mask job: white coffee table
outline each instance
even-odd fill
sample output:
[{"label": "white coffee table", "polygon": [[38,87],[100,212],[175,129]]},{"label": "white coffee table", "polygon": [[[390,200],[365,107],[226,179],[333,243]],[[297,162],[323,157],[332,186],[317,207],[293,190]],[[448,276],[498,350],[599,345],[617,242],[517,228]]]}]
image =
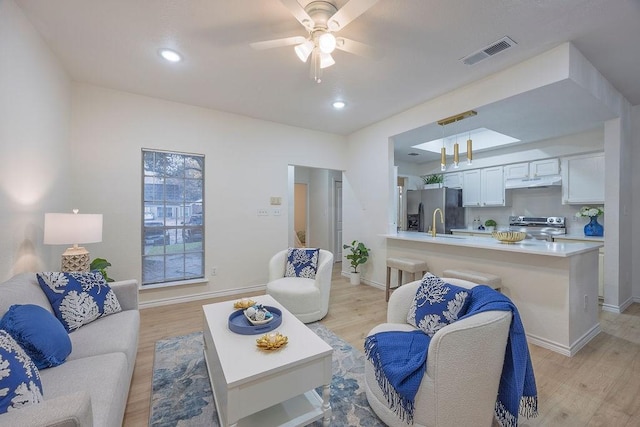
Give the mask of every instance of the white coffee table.
[{"label": "white coffee table", "polygon": [[[282,324],[272,332],[279,332],[289,338],[288,344],[279,350],[267,352],[257,348],[255,340],[263,334],[245,335],[232,332],[228,327],[228,317],[234,310],[232,301],[213,304],[203,306],[204,318],[204,354],[221,426],[302,426],[323,418],[323,426],[329,426],[331,411],[329,400],[332,375],[332,348],[269,295],[251,298],[256,302],[282,310]],[[314,389],[323,385],[323,397],[319,396]]]}]

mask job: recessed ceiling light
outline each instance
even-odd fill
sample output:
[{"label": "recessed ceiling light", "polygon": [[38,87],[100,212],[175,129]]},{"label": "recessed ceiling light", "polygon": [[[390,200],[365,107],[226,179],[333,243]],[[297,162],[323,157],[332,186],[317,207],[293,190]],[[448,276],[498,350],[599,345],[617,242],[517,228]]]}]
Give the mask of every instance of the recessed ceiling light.
[{"label": "recessed ceiling light", "polygon": [[343,101],[336,101],[332,104],[335,109],[343,109],[346,105],[347,104]]},{"label": "recessed ceiling light", "polygon": [[164,48],[159,50],[159,53],[161,57],[170,62],[178,62],[182,60],[182,58],[180,54],[170,49],[169,49]]}]

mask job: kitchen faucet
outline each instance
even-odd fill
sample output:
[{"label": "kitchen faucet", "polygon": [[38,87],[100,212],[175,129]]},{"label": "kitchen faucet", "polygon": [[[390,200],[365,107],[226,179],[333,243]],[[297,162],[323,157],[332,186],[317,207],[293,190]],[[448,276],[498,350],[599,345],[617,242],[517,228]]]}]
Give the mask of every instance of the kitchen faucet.
[{"label": "kitchen faucet", "polygon": [[432,237],[436,237],[436,213],[439,212],[440,214],[440,219],[442,224],[444,224],[443,212],[440,208],[436,208],[433,213],[432,224],[431,233]]}]

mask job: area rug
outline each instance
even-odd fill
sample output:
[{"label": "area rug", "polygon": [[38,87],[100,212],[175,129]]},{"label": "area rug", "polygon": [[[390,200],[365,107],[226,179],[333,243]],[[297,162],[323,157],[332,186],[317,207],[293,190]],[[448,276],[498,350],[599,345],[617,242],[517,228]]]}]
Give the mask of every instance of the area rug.
[{"label": "area rug", "polygon": [[[151,409],[149,425],[156,427],[178,426],[182,427],[219,426],[217,415],[203,354],[203,341],[201,331],[188,335],[161,340],[156,342],[152,384]],[[332,426],[384,426],[369,407],[364,390],[364,355],[318,322],[306,325],[311,329],[334,349],[332,366],[333,372],[331,387]],[[322,422],[315,422],[313,426],[320,426]]]}]

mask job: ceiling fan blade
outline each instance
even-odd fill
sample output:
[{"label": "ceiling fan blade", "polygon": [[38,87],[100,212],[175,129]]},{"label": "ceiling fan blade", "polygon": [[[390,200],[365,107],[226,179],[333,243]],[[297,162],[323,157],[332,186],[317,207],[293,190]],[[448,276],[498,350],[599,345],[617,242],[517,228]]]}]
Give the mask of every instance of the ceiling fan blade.
[{"label": "ceiling fan blade", "polygon": [[303,26],[309,30],[312,30],[314,26],[314,22],[297,0],[280,0],[281,2],[293,15]]},{"label": "ceiling fan blade", "polygon": [[250,44],[251,47],[256,50],[264,50],[273,48],[282,47],[300,44],[306,41],[305,37],[299,36],[291,37],[251,43]]},{"label": "ceiling fan blade", "polygon": [[376,51],[374,48],[366,44],[353,40],[341,37],[338,37],[336,41],[336,49],[368,58],[373,58],[377,56]]},{"label": "ceiling fan blade", "polygon": [[337,31],[343,28],[374,5],[379,0],[350,0],[328,20],[328,28],[332,31]]}]

